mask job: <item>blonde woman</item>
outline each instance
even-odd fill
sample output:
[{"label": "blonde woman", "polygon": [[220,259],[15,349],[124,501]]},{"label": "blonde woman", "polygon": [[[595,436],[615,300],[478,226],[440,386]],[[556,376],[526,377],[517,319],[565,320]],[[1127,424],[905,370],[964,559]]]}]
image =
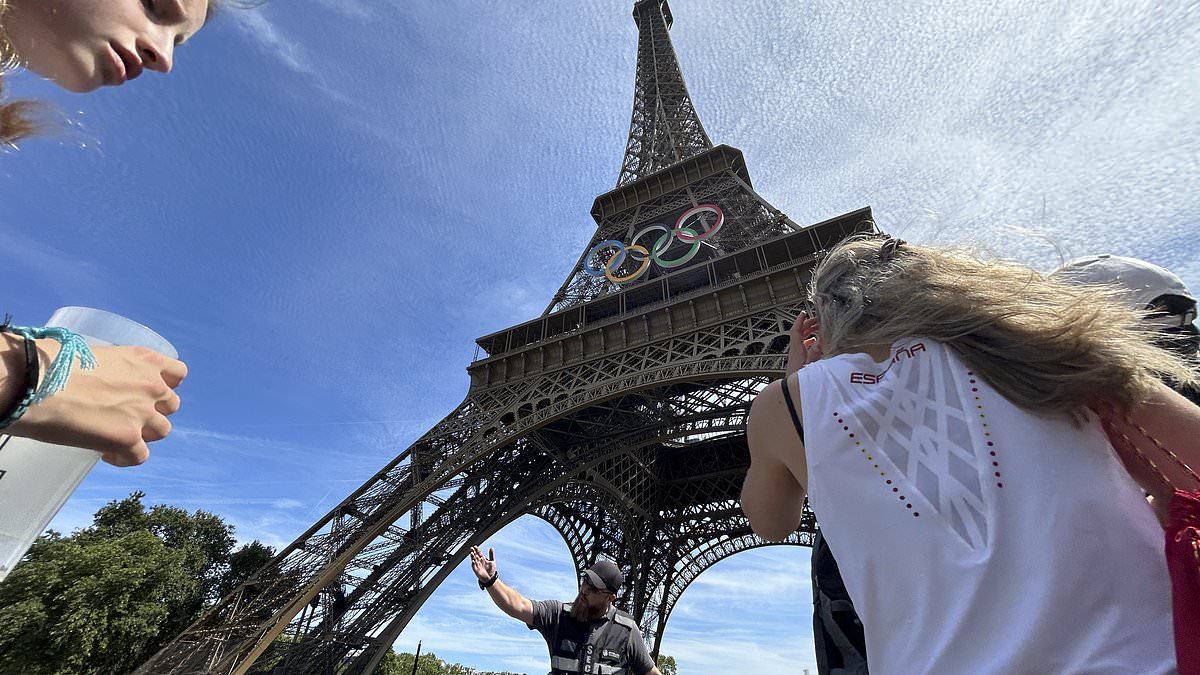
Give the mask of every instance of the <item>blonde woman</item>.
[{"label": "blonde woman", "polygon": [[[50,442],[99,450],[108,463],[121,466],[140,464],[149,456],[147,442],[164,438],[172,428],[166,417],[179,410],[180,401],[175,389],[187,374],[183,363],[140,348],[124,347],[95,348],[95,369],[84,370],[67,362],[71,370],[67,387],[42,400],[47,372],[53,372],[63,342],[36,331],[12,331],[7,321],[0,329],[0,420],[4,433]],[[118,86],[150,70],[166,73],[172,69],[174,50],[202,28],[213,10],[213,0],[0,0],[0,53],[4,63],[28,69],[73,92],[88,92],[105,85]],[[36,132],[33,102],[0,100],[0,143],[9,145]]]},{"label": "blonde woman", "polygon": [[961,253],[877,239],[855,239],[838,246],[817,266],[810,289],[816,313],[797,319],[786,377],[764,388],[751,407],[748,434],[752,462],[743,488],[742,506],[756,532],[767,539],[780,540],[797,527],[806,493],[840,566],[847,589],[863,622],[872,674],[970,673],[1161,674],[1176,673],[1170,591],[1161,526],[1144,495],[1161,489],[1142,466],[1122,466],[1089,406],[1101,401],[1138,414],[1143,424],[1197,466],[1200,410],[1159,382],[1160,375],[1195,384],[1196,373],[1137,328],[1139,317],[1102,290],[1071,287],[1011,263],[982,261]]}]

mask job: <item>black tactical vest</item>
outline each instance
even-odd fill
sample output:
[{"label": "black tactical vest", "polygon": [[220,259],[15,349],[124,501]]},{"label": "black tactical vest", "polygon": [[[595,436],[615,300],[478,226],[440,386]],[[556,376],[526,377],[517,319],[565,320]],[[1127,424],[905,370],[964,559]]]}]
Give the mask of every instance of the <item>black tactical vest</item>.
[{"label": "black tactical vest", "polygon": [[605,622],[593,628],[592,622],[579,622],[570,617],[571,603],[562,605],[554,630],[551,654],[551,675],[626,675],[627,647],[632,631],[638,626],[632,617],[614,607],[610,608]]}]

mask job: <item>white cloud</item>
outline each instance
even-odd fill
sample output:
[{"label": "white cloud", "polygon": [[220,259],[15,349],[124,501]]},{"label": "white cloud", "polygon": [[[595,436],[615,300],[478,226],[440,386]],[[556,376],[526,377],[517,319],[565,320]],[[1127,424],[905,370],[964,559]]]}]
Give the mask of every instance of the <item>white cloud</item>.
[{"label": "white cloud", "polygon": [[262,48],[275,56],[282,63],[295,72],[307,75],[316,75],[317,71],[313,68],[299,43],[286,37],[276,25],[268,19],[263,8],[254,8],[228,13],[239,28]]},{"label": "white cloud", "polygon": [[262,49],[273,56],[290,70],[304,77],[330,98],[344,104],[352,104],[351,100],[328,82],[323,71],[316,68],[301,43],[288,37],[279,27],[267,17],[265,6],[228,12],[242,32]]}]

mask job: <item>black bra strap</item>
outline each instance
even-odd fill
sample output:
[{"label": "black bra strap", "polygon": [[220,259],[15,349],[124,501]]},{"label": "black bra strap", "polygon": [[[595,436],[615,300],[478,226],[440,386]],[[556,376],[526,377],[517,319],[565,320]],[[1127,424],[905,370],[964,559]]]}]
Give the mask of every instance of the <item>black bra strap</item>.
[{"label": "black bra strap", "polygon": [[784,395],[787,406],[789,412],[802,444],[804,441],[804,432],[802,424],[791,395],[788,385],[788,376],[785,376],[781,382]]}]

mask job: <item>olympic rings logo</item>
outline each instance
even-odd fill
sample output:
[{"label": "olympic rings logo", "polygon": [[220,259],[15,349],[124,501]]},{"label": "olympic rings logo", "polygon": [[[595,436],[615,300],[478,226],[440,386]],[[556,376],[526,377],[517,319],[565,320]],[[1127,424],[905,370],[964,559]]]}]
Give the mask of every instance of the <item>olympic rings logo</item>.
[{"label": "olympic rings logo", "polygon": [[[666,269],[682,266],[694,258],[700,250],[701,243],[716,234],[724,224],[725,217],[721,208],[714,204],[702,204],[686,210],[677,220],[673,229],[659,223],[650,225],[637,232],[628,245],[616,240],[608,240],[598,243],[588,251],[583,263],[583,271],[592,276],[602,276],[611,282],[619,284],[631,282],[644,275],[652,263]],[[688,226],[688,221],[703,213],[715,214],[717,220],[703,232],[697,232],[697,228]],[[675,239],[691,246],[679,257],[665,260],[662,256],[673,245]],[[617,272],[628,258],[639,264],[635,270],[623,276],[618,276]],[[649,249],[638,242],[652,231],[662,233]],[[605,253],[609,254],[606,259],[602,257]]]}]

